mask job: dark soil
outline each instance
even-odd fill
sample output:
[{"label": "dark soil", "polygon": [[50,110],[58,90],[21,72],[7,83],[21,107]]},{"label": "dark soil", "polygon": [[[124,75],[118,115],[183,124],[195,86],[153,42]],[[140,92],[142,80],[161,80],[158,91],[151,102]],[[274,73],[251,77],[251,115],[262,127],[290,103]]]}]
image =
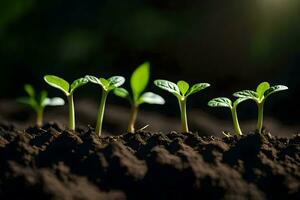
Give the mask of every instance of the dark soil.
[{"label": "dark soil", "polygon": [[40,129],[34,127],[22,132],[11,126],[0,125],[0,199],[96,199],[221,199],[300,199],[300,134],[290,138],[277,138],[269,134],[261,135],[252,133],[242,137],[225,138],[207,137],[200,133],[188,133],[184,134],[173,132],[166,134],[160,133],[142,132],[99,138],[91,129],[79,130],[75,133],[62,130],[57,124],[48,124]]}]

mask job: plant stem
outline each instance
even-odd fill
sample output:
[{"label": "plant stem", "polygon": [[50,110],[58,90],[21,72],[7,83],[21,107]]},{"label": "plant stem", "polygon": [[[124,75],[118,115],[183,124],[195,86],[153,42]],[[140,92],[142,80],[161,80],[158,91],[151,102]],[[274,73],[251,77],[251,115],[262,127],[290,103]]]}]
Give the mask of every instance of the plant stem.
[{"label": "plant stem", "polygon": [[236,107],[234,106],[231,110],[233,122],[235,132],[237,133],[235,134],[241,135],[239,136],[243,135],[241,130],[240,127],[238,119]]},{"label": "plant stem", "polygon": [[70,130],[73,131],[75,130],[75,114],[74,105],[73,94],[69,94],[67,98],[68,98],[69,115],[69,123],[68,125]]},{"label": "plant stem", "polygon": [[108,93],[107,91],[103,90],[100,104],[98,114],[98,116],[96,128],[96,132],[100,138],[102,130],[103,115],[104,117],[105,106]]},{"label": "plant stem", "polygon": [[183,99],[178,99],[179,101],[180,110],[181,114],[181,120],[182,132],[186,133],[189,132],[187,121],[186,105],[186,100],[185,98]]},{"label": "plant stem", "polygon": [[40,109],[36,110],[37,117],[36,122],[37,126],[40,127],[43,125],[43,115],[44,109],[42,108],[38,108]]},{"label": "plant stem", "polygon": [[258,133],[262,134],[260,133],[262,133],[263,123],[264,105],[264,101],[260,103],[257,103],[258,107],[258,114],[257,129]]},{"label": "plant stem", "polygon": [[135,126],[134,128],[136,120],[138,111],[138,106],[136,105],[132,105],[130,116],[129,120],[128,125],[127,131],[130,133],[134,133],[135,131]]}]

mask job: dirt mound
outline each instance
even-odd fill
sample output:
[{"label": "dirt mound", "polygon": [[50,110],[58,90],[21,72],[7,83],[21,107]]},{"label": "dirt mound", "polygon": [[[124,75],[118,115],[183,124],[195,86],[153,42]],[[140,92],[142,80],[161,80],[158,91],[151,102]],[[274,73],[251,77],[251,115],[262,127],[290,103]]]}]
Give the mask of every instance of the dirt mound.
[{"label": "dirt mound", "polygon": [[269,199],[274,198],[299,199],[300,193],[300,134],[290,138],[279,138],[269,135],[249,134],[242,137],[224,138],[206,137],[196,133],[180,133],[172,132],[168,134],[145,132],[100,138],[90,129],[78,130],[74,133],[63,130],[55,124],[48,124],[41,128],[30,128],[25,131],[19,131],[10,126],[0,126],[0,199],[11,199],[19,197],[25,198],[52,199],[196,199],[203,197],[210,199]]}]

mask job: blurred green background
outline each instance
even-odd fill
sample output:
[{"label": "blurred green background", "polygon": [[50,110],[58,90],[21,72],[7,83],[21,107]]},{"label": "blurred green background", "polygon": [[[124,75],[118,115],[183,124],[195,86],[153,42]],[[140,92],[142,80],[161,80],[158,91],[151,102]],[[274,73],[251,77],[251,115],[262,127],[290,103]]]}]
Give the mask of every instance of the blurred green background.
[{"label": "blurred green background", "polygon": [[[268,81],[274,84],[287,84],[291,89],[285,94],[279,94],[268,104],[268,114],[280,119],[286,123],[294,123],[299,121],[299,96],[300,78],[300,0],[292,0],[180,0],[85,0],[0,0],[0,69],[1,77],[0,82],[1,98],[14,98],[23,94],[23,83],[31,83],[40,88],[49,88],[42,80],[43,74],[56,74],[71,80],[87,74],[106,77],[117,74],[127,76],[140,64],[146,60],[150,61],[152,66],[152,78],[163,78],[175,81],[182,79],[192,82],[208,82],[212,84],[211,88],[191,100],[191,107],[200,107],[217,115],[220,111],[213,111],[204,104],[211,98],[217,96],[230,96],[232,92],[242,89],[254,89],[260,81]],[[177,106],[175,100],[171,102],[172,97],[150,86],[154,90],[170,100],[164,111],[177,114],[177,110],[173,111],[169,109]],[[99,96],[94,89],[83,89],[83,96]],[[255,115],[255,110],[243,105],[241,109],[247,110],[249,115]]]}]

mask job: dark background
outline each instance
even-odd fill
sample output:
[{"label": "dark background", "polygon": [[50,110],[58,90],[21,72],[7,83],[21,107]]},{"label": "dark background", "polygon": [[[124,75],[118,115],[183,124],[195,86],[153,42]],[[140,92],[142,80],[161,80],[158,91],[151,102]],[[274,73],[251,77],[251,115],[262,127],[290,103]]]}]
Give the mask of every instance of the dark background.
[{"label": "dark background", "polygon": [[[24,94],[23,83],[31,83],[40,89],[44,88],[49,90],[52,96],[62,94],[49,88],[42,80],[44,74],[53,74],[61,76],[70,81],[87,74],[105,77],[116,75],[122,75],[128,78],[131,73],[138,65],[147,60],[151,63],[152,79],[161,78],[176,81],[182,79],[192,83],[201,82],[210,82],[213,86],[190,99],[189,109],[199,108],[216,116],[225,117],[219,109],[211,109],[206,106],[208,99],[218,96],[230,96],[233,92],[243,89],[254,89],[260,81],[268,81],[272,84],[285,84],[291,89],[287,92],[275,95],[268,100],[266,114],[275,118],[286,124],[297,124],[299,120],[299,93],[300,81],[299,76],[300,54],[300,0],[190,0],[85,0],[0,0],[0,81],[1,99],[14,98]],[[178,116],[177,103],[175,98],[153,86],[148,87],[168,99],[165,107],[143,107],[147,109],[162,111],[169,116]],[[101,93],[99,88],[93,86],[81,88],[81,94],[77,93],[77,98],[90,97],[98,100]],[[255,104],[246,103],[241,106],[241,118],[252,119],[256,116]],[[119,99],[111,97],[109,102],[128,105]]]}]

